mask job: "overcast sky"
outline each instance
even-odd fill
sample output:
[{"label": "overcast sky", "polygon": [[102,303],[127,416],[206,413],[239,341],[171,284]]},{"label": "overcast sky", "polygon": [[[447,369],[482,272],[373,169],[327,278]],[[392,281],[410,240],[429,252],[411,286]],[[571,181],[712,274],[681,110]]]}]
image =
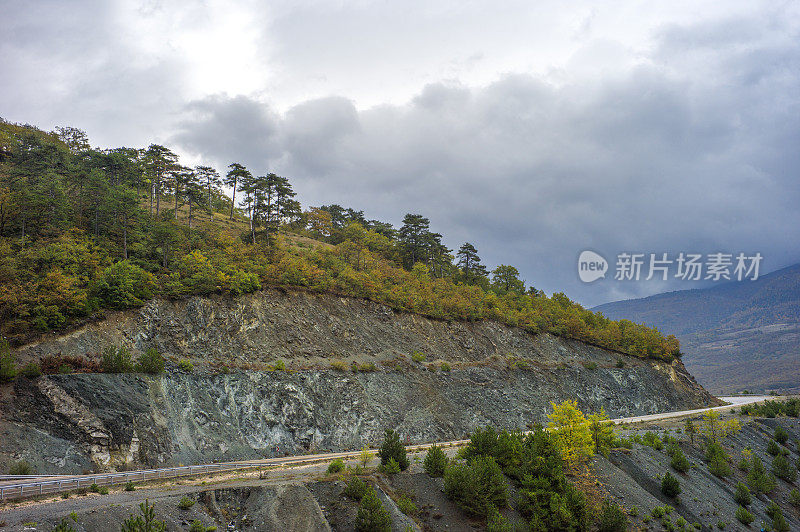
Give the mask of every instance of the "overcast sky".
[{"label": "overcast sky", "polygon": [[314,1],[86,2],[0,0],[0,117],[49,129],[62,124],[86,129],[94,146],[111,147],[165,143],[191,163],[210,163],[221,169],[237,160],[258,173],[274,171],[290,178],[304,206],[334,202],[364,210],[368,217],[399,223],[406,212],[423,213],[451,248],[472,241],[489,267],[513,263],[530,283],[549,292],[562,291],[588,306],[612,300],[692,287],[687,281],[615,281],[609,277],[587,285],[578,279],[576,259],[583,249],[596,250],[613,264],[619,252],[762,253],[762,274],[800,260],[800,2],[751,0],[635,2]]}]

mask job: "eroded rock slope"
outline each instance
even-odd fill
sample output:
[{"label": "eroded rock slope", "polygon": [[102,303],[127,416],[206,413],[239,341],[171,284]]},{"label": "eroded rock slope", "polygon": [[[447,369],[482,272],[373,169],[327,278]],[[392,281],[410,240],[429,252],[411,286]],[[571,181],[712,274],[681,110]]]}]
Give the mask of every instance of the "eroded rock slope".
[{"label": "eroded rock slope", "polygon": [[[76,472],[141,464],[150,466],[250,458],[317,450],[355,449],[379,441],[385,428],[396,428],[412,442],[460,438],[482,424],[516,430],[546,419],[550,402],[574,397],[586,411],[604,409],[612,417],[676,410],[716,404],[716,400],[694,381],[681,364],[643,360],[545,334],[536,335],[492,322],[450,323],[395,312],[385,306],[366,301],[305,293],[270,290],[235,299],[198,297],[176,302],[153,301],[137,311],[119,313],[66,335],[21,347],[17,353],[22,362],[48,355],[96,356],[110,345],[126,345],[136,353],[155,346],[173,362],[185,357],[196,362],[196,372],[189,374],[171,368],[161,376],[94,374],[50,375],[31,380],[20,378],[0,395],[0,468],[15,460],[26,458],[41,472]],[[349,371],[350,363],[375,364],[377,371]],[[279,359],[286,363],[287,371],[266,370]],[[331,361],[345,362],[345,372],[330,368]],[[425,362],[412,361],[414,351],[425,354]],[[444,360],[451,366],[450,372],[440,368]]]}]

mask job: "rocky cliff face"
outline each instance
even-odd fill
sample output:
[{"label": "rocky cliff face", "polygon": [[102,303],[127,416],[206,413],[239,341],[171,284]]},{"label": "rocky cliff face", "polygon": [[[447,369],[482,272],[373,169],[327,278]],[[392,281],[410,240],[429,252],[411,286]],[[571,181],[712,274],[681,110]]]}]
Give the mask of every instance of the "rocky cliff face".
[{"label": "rocky cliff face", "polygon": [[[194,298],[179,302],[153,301],[136,312],[120,313],[59,338],[48,339],[18,349],[21,361],[54,354],[95,356],[109,345],[126,345],[136,352],[154,346],[171,359],[190,358],[199,369],[191,375],[170,369],[162,376],[91,374],[53,375],[31,380],[19,379],[0,394],[0,467],[24,457],[41,471],[77,472],[95,468],[117,468],[134,463],[154,465],[250,458],[325,449],[352,449],[380,440],[384,428],[396,428],[412,442],[460,438],[482,424],[517,430],[546,419],[550,401],[576,398],[585,410],[596,411],[603,407],[613,417],[698,407],[715,402],[676,361],[671,364],[635,358],[547,335],[534,335],[492,322],[448,323],[396,312],[372,302],[304,293],[271,290],[236,299]],[[332,360],[376,365],[377,371],[338,371],[329,367]],[[279,359],[286,362],[287,371],[270,371],[265,368]],[[425,354],[426,362],[414,362],[410,355],[415,351]],[[441,370],[441,361],[448,361],[451,371]],[[225,364],[231,373],[215,370]]]}]

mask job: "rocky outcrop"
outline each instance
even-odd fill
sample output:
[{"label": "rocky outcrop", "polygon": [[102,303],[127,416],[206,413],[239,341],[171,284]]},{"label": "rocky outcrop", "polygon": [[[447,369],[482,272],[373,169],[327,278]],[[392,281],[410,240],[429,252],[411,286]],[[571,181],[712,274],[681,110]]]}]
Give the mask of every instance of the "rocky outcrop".
[{"label": "rocky outcrop", "polygon": [[[72,356],[97,353],[108,345],[126,345],[137,352],[153,346],[172,359],[191,358],[202,370],[192,374],[171,370],[160,376],[93,374],[52,375],[32,380],[18,379],[2,400],[0,465],[25,457],[41,471],[73,472],[91,468],[117,468],[134,462],[152,466],[250,458],[328,449],[353,449],[379,441],[385,428],[396,428],[411,442],[458,439],[482,424],[517,430],[545,420],[551,402],[573,397],[588,411],[604,410],[613,417],[701,407],[716,401],[699,386],[678,361],[671,363],[643,360],[545,334],[534,335],[492,322],[448,323],[396,312],[371,302],[297,292],[271,291],[236,299],[197,298],[176,302],[154,301],[136,312],[120,313],[65,336],[22,347],[18,352],[23,360],[58,353]],[[338,371],[330,368],[331,360],[376,364],[376,371]],[[236,368],[259,368],[280,359],[288,363],[286,372]],[[425,363],[412,361],[413,350],[426,354]],[[446,371],[431,360],[448,361],[452,370]],[[233,368],[228,374],[213,370],[222,364]]]}]

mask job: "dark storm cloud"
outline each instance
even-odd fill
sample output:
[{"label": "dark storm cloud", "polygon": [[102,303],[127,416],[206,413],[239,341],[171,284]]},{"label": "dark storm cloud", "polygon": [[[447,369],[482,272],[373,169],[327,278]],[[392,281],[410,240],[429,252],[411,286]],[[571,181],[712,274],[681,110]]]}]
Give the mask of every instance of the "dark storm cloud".
[{"label": "dark storm cloud", "polygon": [[[264,127],[275,131],[268,162],[270,167],[292,177],[306,204],[338,202],[367,210],[367,215],[398,222],[407,211],[427,214],[452,248],[467,240],[476,244],[487,262],[516,264],[528,280],[549,291],[564,290],[587,304],[687,285],[647,283],[636,285],[604,281],[584,286],[577,280],[575,260],[581,249],[592,248],[612,260],[619,251],[666,252],[760,251],[766,258],[765,267],[777,268],[800,258],[800,186],[797,157],[800,50],[795,39],[754,41],[765,29],[740,20],[722,24],[740,32],[734,40],[724,28],[666,28],[651,61],[612,78],[552,85],[529,75],[509,75],[480,89],[431,83],[406,105],[386,105],[359,111],[344,98],[329,98],[305,102],[279,116],[263,107]],[[219,147],[206,133],[192,137],[191,131],[206,131],[237,102],[218,97],[197,123],[188,118],[178,139],[191,150],[213,155]],[[729,53],[707,55],[718,45]],[[242,143],[259,150],[241,134]],[[248,151],[239,150],[239,157],[252,157]],[[680,63],[693,66],[682,73]]]}]

